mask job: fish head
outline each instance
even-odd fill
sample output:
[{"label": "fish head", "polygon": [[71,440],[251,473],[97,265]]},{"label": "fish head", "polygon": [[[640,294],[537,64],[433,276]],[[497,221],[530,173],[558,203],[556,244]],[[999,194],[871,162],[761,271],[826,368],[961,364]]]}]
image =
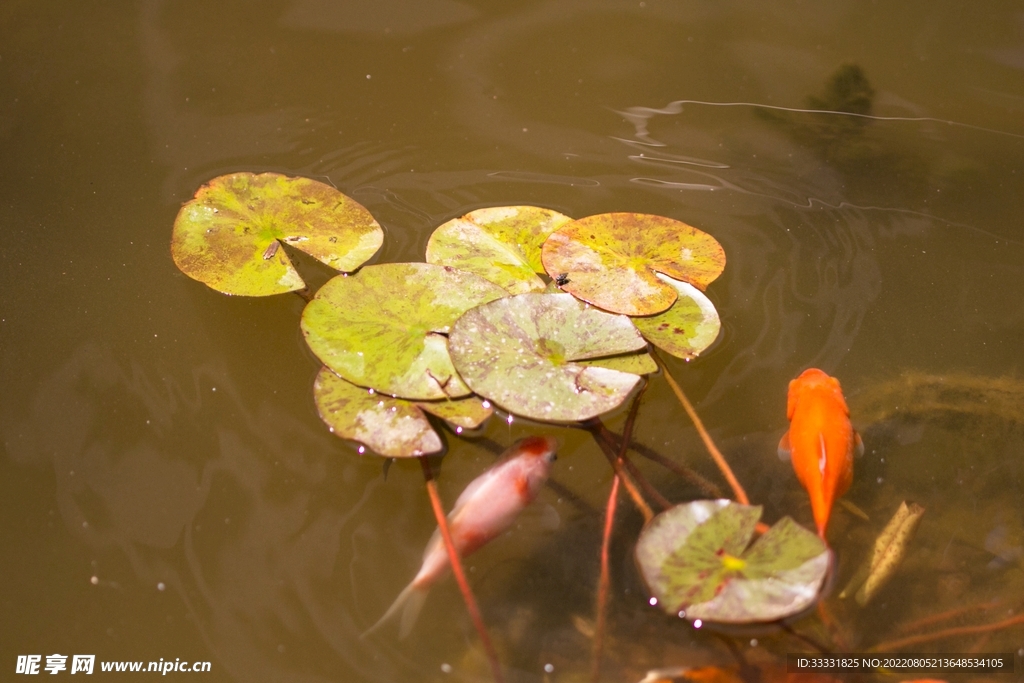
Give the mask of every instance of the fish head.
[{"label": "fish head", "polygon": [[559,442],[556,438],[549,436],[531,436],[520,440],[510,449],[513,453],[515,457],[520,457],[543,460],[549,466],[557,457],[556,453],[559,446]]},{"label": "fish head", "polygon": [[556,458],[556,453],[559,443],[554,437],[546,436],[531,436],[516,442],[510,449],[510,457],[518,462],[516,487],[525,504],[531,501],[537,494],[549,476],[551,465]]},{"label": "fish head", "polygon": [[818,368],[810,368],[805,370],[795,379],[790,381],[787,399],[787,419],[792,420],[797,404],[807,395],[815,395],[819,397],[828,397],[835,401],[841,408],[844,414],[848,415],[849,411],[838,380]]}]

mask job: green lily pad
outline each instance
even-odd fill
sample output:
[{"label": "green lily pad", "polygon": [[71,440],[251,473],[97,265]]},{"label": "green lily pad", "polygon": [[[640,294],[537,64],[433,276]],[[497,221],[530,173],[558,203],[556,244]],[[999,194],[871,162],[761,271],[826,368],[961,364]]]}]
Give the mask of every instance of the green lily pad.
[{"label": "green lily pad", "polygon": [[648,341],[672,355],[687,360],[694,358],[711,345],[718,337],[721,327],[721,323],[718,313],[713,304],[699,289],[687,283],[674,280],[659,273],[657,277],[662,281],[674,287],[678,292],[678,297],[673,305],[665,312],[652,316],[633,318],[633,322]]},{"label": "green lily pad", "polygon": [[472,393],[455,371],[448,353],[446,334],[453,322],[468,309],[506,295],[506,291],[481,277],[452,268],[420,263],[396,263],[369,266],[352,275],[336,277],[325,284],[303,311],[301,324],[307,343],[320,360],[337,374],[355,384],[397,397],[415,400],[429,400],[463,396]]},{"label": "green lily pad", "polygon": [[438,452],[443,447],[440,439],[424,412],[433,414],[446,421],[459,434],[465,429],[476,429],[493,414],[493,409],[488,402],[474,396],[463,399],[428,402],[413,402],[386,396],[369,389],[357,386],[341,378],[326,367],[322,367],[314,382],[314,400],[322,420],[339,436],[359,442],[375,453],[388,457],[412,457]]},{"label": "green lily pad", "polygon": [[589,216],[566,224],[553,233],[543,245],[542,258],[545,270],[550,274],[565,274],[568,280],[562,289],[605,310],[634,316],[656,314],[667,310],[677,298],[677,289],[657,279],[655,273],[662,273],[674,279],[689,283],[702,290],[722,272],[725,264],[724,250],[713,237],[685,223],[656,215],[628,213],[609,213]]},{"label": "green lily pad", "polygon": [[586,419],[615,408],[623,402],[640,378],[636,375],[602,367],[584,365],[575,361],[621,354],[645,347],[646,343],[627,317],[607,313],[591,307],[566,294],[527,293],[493,301],[470,310],[454,323],[449,341],[451,357],[459,373],[472,390],[515,414],[539,420],[566,422]]},{"label": "green lily pad", "polygon": [[494,409],[490,402],[474,395],[466,398],[427,402],[416,402],[417,406],[443,420],[458,434],[467,429],[471,430],[479,428],[493,413]]},{"label": "green lily pad", "polygon": [[692,619],[729,623],[743,623],[773,621],[803,611],[816,600],[829,566],[830,552],[819,537],[786,517],[748,547],[761,513],[761,507],[741,505],[727,500],[703,500],[676,506],[656,516],[641,534],[636,547],[636,560],[647,586],[664,612]]},{"label": "green lily pad", "polygon": [[649,353],[643,351],[639,353],[632,353],[609,357],[589,360],[576,361],[583,365],[593,365],[639,375],[651,374],[658,371],[657,364]]},{"label": "green lily pad", "polygon": [[193,199],[183,205],[174,223],[171,246],[173,260],[184,273],[218,291],[233,295],[264,296],[302,289],[305,285],[280,245],[284,243],[308,254],[338,271],[353,271],[375,254],[383,242],[383,230],[364,207],[331,186],[306,178],[292,178],[274,173],[236,173],[215,178],[198,190]]},{"label": "green lily pad", "polygon": [[368,389],[357,386],[339,377],[328,368],[323,367],[317,375],[314,385],[314,399],[321,418],[335,434],[361,443],[379,455],[390,457],[413,457],[437,452],[442,449],[442,442],[421,409],[409,401],[387,397]]},{"label": "green lily pad", "polygon": [[427,245],[426,258],[428,263],[452,266],[477,274],[501,286],[513,294],[544,290],[545,284],[536,274],[544,271],[541,261],[541,246],[550,234],[572,219],[555,211],[533,206],[505,206],[479,209],[442,225],[433,232]]}]

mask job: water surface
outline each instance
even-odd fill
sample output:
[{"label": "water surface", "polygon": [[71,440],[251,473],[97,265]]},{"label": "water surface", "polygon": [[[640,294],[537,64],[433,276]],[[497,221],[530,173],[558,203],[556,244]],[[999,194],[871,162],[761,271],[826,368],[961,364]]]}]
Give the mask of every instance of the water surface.
[{"label": "water surface", "polygon": [[[399,463],[383,480],[381,463],[331,436],[317,417],[310,390],[317,368],[297,325],[303,302],[293,295],[260,300],[223,297],[177,272],[168,253],[176,210],[206,179],[232,171],[273,171],[329,181],[370,208],[387,233],[377,261],[420,260],[432,228],[480,206],[535,203],[578,217],[605,211],[643,211],[681,219],[714,235],[727,249],[727,271],[708,291],[724,319],[723,336],[703,358],[671,366],[769,520],[788,514],[809,524],[807,498],[774,447],[785,428],[785,384],[808,366],[840,377],[868,446],[849,497],[871,520],[837,509],[830,533],[845,572],[903,499],[914,499],[929,510],[901,577],[865,610],[836,606],[849,645],[858,650],[898,636],[896,624],[962,605],[1001,603],[974,622],[995,621],[1021,609],[1024,499],[1019,371],[1024,327],[1024,16],[1017,3],[911,2],[883,9],[873,3],[480,2],[388,0],[95,4],[12,1],[0,7],[0,231],[0,418],[4,544],[0,666],[10,672],[19,654],[95,654],[99,660],[204,660],[213,663],[207,681],[342,681],[487,680],[474,633],[453,584],[438,586],[412,638],[357,640],[412,576],[433,526],[417,463]],[[485,435],[502,446],[525,434],[553,430],[565,444],[553,477],[574,496],[547,490],[520,527],[471,558],[471,577],[513,681],[578,680],[587,671],[601,514],[611,475],[594,444],[578,432],[495,420]],[[629,554],[640,520],[625,504],[616,539],[606,679],[631,681],[656,666],[736,662],[723,640],[649,608]],[[698,439],[661,380],[654,379],[637,423],[637,439],[718,481]],[[813,113],[842,65],[857,65],[870,85],[872,120]],[[439,484],[448,504],[494,457],[484,445],[452,439]],[[925,650],[1009,652],[1024,646],[1020,626],[987,636],[938,641]],[[807,645],[778,632],[731,638],[749,661],[766,662]],[[699,495],[654,466],[643,469],[673,501]],[[812,615],[793,626],[816,639],[826,638]],[[934,398],[937,380],[954,387],[952,406]],[[316,283],[327,274],[306,265]]]}]

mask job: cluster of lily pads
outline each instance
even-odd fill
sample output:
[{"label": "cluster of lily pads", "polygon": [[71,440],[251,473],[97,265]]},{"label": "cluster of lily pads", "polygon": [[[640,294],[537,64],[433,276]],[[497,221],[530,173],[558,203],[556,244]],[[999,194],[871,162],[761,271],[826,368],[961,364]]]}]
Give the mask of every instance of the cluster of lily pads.
[{"label": "cluster of lily pads", "polygon": [[[438,226],[429,239],[424,262],[365,265],[383,244],[383,230],[364,207],[331,186],[313,180],[270,173],[237,173],[212,179],[180,211],[173,229],[172,256],[181,271],[225,294],[260,296],[303,290],[306,286],[281,245],[298,250],[341,272],[317,291],[302,312],[301,327],[308,345],[323,365],[314,383],[314,396],[320,415],[334,433],[386,457],[414,457],[441,451],[443,443],[426,415],[437,416],[458,433],[481,426],[498,407],[515,416],[562,424],[586,420],[618,408],[657,365],[647,351],[649,343],[678,358],[692,359],[713,343],[720,331],[719,315],[703,291],[725,268],[725,251],[713,237],[680,221],[650,214],[610,213],[575,219],[538,206],[510,206],[479,209]],[[717,621],[775,620],[806,608],[815,598],[828,565],[828,550],[816,536],[786,518],[748,548],[761,508],[727,501],[698,501],[671,508],[648,525],[637,546],[638,563],[656,600],[669,613]]]},{"label": "cluster of lily pads", "polygon": [[365,208],[332,187],[313,180],[272,174],[239,173],[213,179],[179,212],[171,245],[175,262],[187,274],[226,294],[258,296],[300,290],[306,287],[281,244],[295,248],[344,273],[323,285],[302,313],[301,327],[309,346],[324,365],[313,389],[321,416],[335,432],[387,457],[419,456],[439,451],[443,445],[423,413],[435,414],[459,431],[479,426],[498,406],[516,416],[561,423],[588,419],[617,408],[655,364],[646,351],[648,341],[677,357],[693,358],[714,341],[720,329],[719,315],[702,290],[724,269],[725,253],[713,237],[673,219],[643,214],[602,214],[574,221],[556,211],[532,206],[495,207],[478,210],[437,227],[426,246],[426,262],[364,265],[383,243],[383,231]]}]

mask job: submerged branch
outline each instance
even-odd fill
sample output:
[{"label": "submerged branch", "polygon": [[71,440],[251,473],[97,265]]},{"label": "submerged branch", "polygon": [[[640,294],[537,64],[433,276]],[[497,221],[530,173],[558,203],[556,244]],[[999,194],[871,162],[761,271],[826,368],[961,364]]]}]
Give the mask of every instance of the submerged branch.
[{"label": "submerged branch", "polygon": [[909,633],[915,631],[963,616],[976,611],[986,611],[997,607],[1004,603],[999,599],[988,602],[960,607],[940,613],[921,618],[911,622],[908,622],[898,627],[897,632],[904,633]]},{"label": "submerged branch", "polygon": [[461,592],[490,664],[496,683],[504,683],[504,681],[496,652],[488,635],[477,603],[467,580],[460,558],[452,540],[446,517],[428,461],[425,457],[420,457],[427,489],[435,517],[450,560],[451,566]]},{"label": "submerged branch", "polygon": [[981,633],[986,633],[1024,624],[1024,614],[1019,614],[998,622],[968,626],[954,627],[938,631],[886,641],[869,648],[868,652],[892,652],[904,647],[959,636]]}]

